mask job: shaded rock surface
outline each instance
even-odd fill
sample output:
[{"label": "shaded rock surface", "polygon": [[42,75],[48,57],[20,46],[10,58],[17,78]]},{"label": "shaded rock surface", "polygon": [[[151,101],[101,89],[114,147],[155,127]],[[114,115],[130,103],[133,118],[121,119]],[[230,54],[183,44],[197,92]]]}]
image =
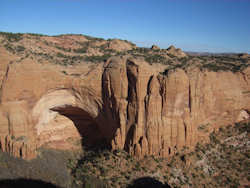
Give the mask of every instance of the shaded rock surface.
[{"label": "shaded rock surface", "polygon": [[[55,187],[59,186],[62,187],[71,187],[72,182],[72,178],[70,173],[67,167],[68,159],[72,157],[72,153],[63,151],[39,149],[37,158],[29,161],[24,160],[19,158],[15,158],[10,156],[6,153],[0,152],[0,169],[1,167],[0,176],[0,187],[3,188],[26,187]],[[58,186],[54,186],[51,184],[43,182],[42,181],[50,182]]]}]

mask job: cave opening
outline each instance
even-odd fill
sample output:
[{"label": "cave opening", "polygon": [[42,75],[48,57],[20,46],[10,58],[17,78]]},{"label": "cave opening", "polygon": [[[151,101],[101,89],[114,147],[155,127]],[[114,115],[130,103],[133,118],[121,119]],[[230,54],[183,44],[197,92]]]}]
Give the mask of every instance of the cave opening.
[{"label": "cave opening", "polygon": [[78,107],[70,106],[71,105],[67,105],[65,106],[59,107],[55,107],[49,110],[51,110],[57,112],[61,115],[65,116],[66,117],[71,120],[76,128],[80,135],[80,139],[82,148],[85,150],[95,150],[110,149],[110,145],[105,137],[105,135],[99,126],[101,122],[97,122],[97,120],[92,117],[89,113]]}]

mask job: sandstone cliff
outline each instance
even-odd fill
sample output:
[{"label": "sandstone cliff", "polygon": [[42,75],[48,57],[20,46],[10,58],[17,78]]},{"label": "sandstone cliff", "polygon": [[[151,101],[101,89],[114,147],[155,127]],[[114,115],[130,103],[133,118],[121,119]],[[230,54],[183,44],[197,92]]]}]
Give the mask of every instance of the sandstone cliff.
[{"label": "sandstone cliff", "polygon": [[96,64],[90,63],[83,63],[72,66],[63,66],[46,62],[38,63],[36,59],[30,57],[20,58],[18,54],[9,53],[4,47],[0,47],[1,76],[0,105],[0,148],[5,151],[15,156],[30,159],[36,157],[36,151],[40,146],[62,149],[76,149],[80,146],[76,143],[81,142],[81,146],[88,147],[109,147],[113,149],[124,149],[131,154],[140,157],[147,155],[152,155],[164,157],[171,155],[185,147],[192,148],[199,141],[207,141],[210,132],[217,129],[221,126],[226,125],[249,118],[250,102],[249,96],[250,92],[250,67],[238,72],[224,71],[215,72],[207,69],[201,69],[196,66],[190,66],[185,69],[180,68],[170,69],[164,72],[166,67],[156,64],[150,65],[141,58],[134,58],[130,55],[111,57],[107,61]]}]

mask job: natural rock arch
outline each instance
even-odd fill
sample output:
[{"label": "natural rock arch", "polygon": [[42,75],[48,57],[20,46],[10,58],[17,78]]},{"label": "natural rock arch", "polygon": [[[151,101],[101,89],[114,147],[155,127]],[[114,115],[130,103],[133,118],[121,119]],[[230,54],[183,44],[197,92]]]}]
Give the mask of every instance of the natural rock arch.
[{"label": "natural rock arch", "polygon": [[[88,148],[97,147],[103,146],[108,147],[109,139],[106,133],[105,128],[106,125],[104,116],[102,114],[101,106],[101,102],[95,97],[91,93],[90,89],[82,89],[79,91],[72,89],[58,89],[49,92],[42,97],[37,103],[33,109],[32,115],[36,123],[35,126],[37,137],[37,148],[43,145],[47,145],[49,147],[60,149],[74,149],[83,146]],[[81,141],[81,144],[78,143]]]}]

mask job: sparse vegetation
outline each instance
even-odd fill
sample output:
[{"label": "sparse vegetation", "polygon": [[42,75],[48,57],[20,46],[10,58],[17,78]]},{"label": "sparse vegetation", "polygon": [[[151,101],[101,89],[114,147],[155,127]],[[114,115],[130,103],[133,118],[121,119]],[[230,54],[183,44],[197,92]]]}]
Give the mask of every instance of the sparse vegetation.
[{"label": "sparse vegetation", "polygon": [[23,35],[24,34],[18,33],[4,32],[0,32],[0,35],[6,38],[8,40],[6,41],[13,42],[17,42],[21,40]]},{"label": "sparse vegetation", "polygon": [[[184,57],[179,57],[170,53],[165,49],[161,49],[153,50],[149,48],[145,48],[137,47],[131,42],[123,40],[134,48],[131,50],[119,52],[109,48],[109,43],[112,39],[107,40],[106,44],[104,39],[81,35],[75,35],[84,37],[89,41],[82,41],[76,40],[68,46],[63,43],[54,43],[51,41],[44,38],[41,41],[40,37],[47,35],[38,34],[29,34],[25,35],[20,33],[14,33],[0,32],[0,36],[3,36],[3,46],[10,52],[14,54],[21,54],[36,60],[41,63],[45,60],[54,64],[58,64],[66,66],[86,62],[96,63],[105,61],[112,56],[121,56],[130,55],[134,57],[143,57],[148,64],[160,63],[167,67],[163,73],[161,74],[166,75],[170,72],[179,69],[187,70],[191,66],[199,68],[202,71],[210,71],[217,72],[222,71],[241,72],[250,65],[250,58],[241,58],[241,56],[236,54],[228,55],[216,55],[196,56],[188,55]],[[25,37],[27,37],[27,39],[36,41],[37,46],[34,50],[19,42]],[[39,44],[41,43],[51,48],[55,48],[56,50],[47,51]],[[68,35],[60,35],[51,37],[54,39],[67,36]],[[102,44],[96,45],[96,42],[105,42]],[[88,52],[90,48],[95,49],[90,53]],[[77,48],[71,47],[76,44]]]},{"label": "sparse vegetation", "polygon": [[[61,47],[59,46],[55,46],[56,48],[65,52],[71,52],[72,50],[73,49]],[[48,43],[47,44],[48,46]]]},{"label": "sparse vegetation", "polygon": [[232,72],[234,73],[243,71],[246,68],[250,65],[250,61],[246,61],[246,59],[242,59],[237,56],[228,57],[226,56],[200,56],[196,57],[188,56],[190,57],[181,58],[177,60],[175,58],[166,70],[161,74],[166,75],[168,74],[170,70],[174,70],[178,68],[181,69],[185,70],[189,67],[191,66],[199,68],[202,71],[206,71],[204,70],[215,72]]},{"label": "sparse vegetation", "polygon": [[23,46],[19,45],[16,47],[16,51],[19,52],[23,52],[26,48]]},{"label": "sparse vegetation", "polygon": [[[101,179],[97,181],[104,181],[111,187],[121,186],[125,187],[136,179],[144,176],[153,177],[160,182],[169,184],[172,187],[190,186],[193,187],[206,187],[210,186],[215,187],[222,187],[226,185],[229,187],[237,187],[241,185],[248,185],[249,179],[249,158],[250,152],[249,139],[250,129],[249,127],[250,123],[242,123],[222,128],[217,132],[211,133],[210,138],[211,142],[206,144],[200,144],[198,143],[194,151],[190,152],[185,148],[170,159],[161,159],[150,156],[144,158],[140,160],[132,158],[126,153],[122,151],[108,152],[110,151],[94,152],[86,152],[80,160],[74,162],[75,166],[71,166],[74,181],[81,185],[83,183],[83,177],[94,176]],[[201,125],[203,130],[208,125]]]},{"label": "sparse vegetation", "polygon": [[81,47],[83,48],[74,49],[73,51],[76,53],[86,53],[87,51],[87,47]]},{"label": "sparse vegetation", "polygon": [[155,63],[170,64],[168,60],[163,56],[156,54],[155,55],[147,56],[146,55],[145,60],[151,64]]},{"label": "sparse vegetation", "polygon": [[110,57],[112,56],[109,54],[105,54],[101,56],[87,56],[85,57],[85,61],[96,62],[101,62],[105,61]]},{"label": "sparse vegetation", "polygon": [[5,43],[7,44],[4,44],[4,46],[6,49],[7,50],[12,53],[15,54],[15,50],[12,45],[8,44],[10,43]]},{"label": "sparse vegetation", "polygon": [[84,37],[91,41],[103,41],[104,39],[103,38],[99,38],[86,35],[83,35]]}]

